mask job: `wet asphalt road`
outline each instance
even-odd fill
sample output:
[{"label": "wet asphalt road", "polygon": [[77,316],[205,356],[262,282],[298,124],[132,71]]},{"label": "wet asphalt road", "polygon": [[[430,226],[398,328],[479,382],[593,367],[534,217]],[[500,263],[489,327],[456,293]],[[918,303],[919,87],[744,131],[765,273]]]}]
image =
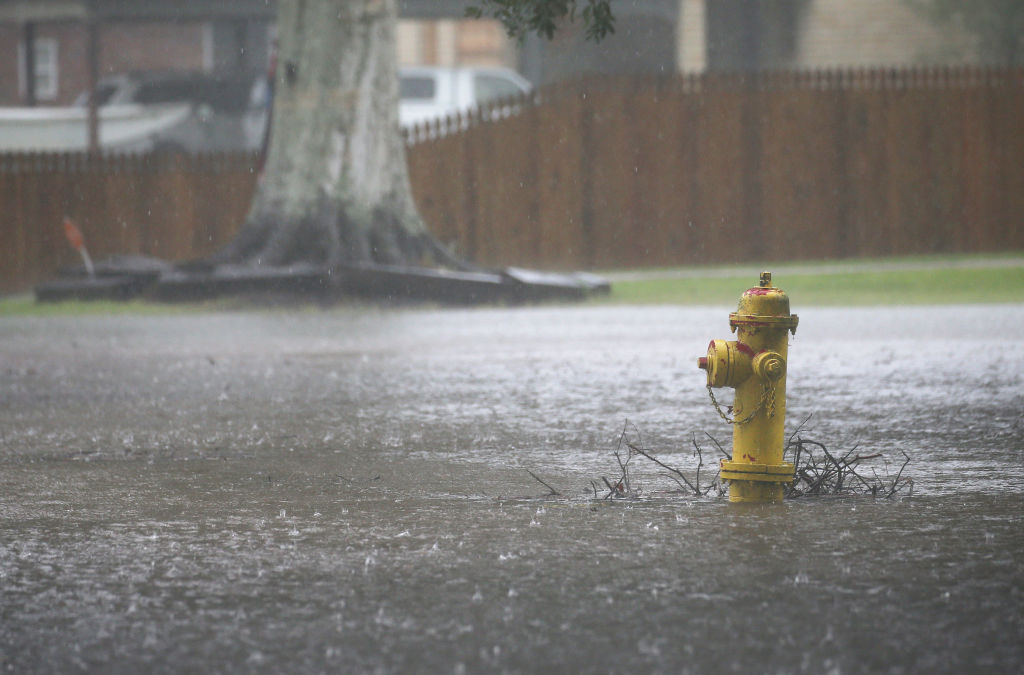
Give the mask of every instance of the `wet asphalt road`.
[{"label": "wet asphalt road", "polygon": [[[707,431],[727,444],[729,432],[710,406],[695,362],[710,338],[728,338],[727,308],[554,307],[458,310],[275,310],[216,314],[0,319],[0,665],[18,672],[134,671],[393,672],[904,672],[1020,669],[1024,656],[1024,513],[1024,306],[845,309],[796,308],[802,321],[790,348],[789,429],[810,415],[802,434],[842,450],[856,445],[889,458],[875,467],[883,475],[912,455],[913,497],[797,500],[780,506],[739,508],[720,498],[681,498],[655,467],[637,467],[643,500],[612,503],[589,494],[593,480],[618,475],[612,451],[627,419],[662,459],[692,472],[694,435],[712,457]],[[531,471],[563,493],[550,497]]]}]

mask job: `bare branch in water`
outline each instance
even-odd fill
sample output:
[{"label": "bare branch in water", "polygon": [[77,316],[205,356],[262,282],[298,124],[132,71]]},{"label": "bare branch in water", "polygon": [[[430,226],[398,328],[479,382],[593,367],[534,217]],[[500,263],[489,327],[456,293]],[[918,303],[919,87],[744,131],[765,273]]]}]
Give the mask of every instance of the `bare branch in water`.
[{"label": "bare branch in water", "polygon": [[549,484],[543,480],[534,473],[527,469],[527,473],[537,481],[550,490],[549,496],[561,496],[561,492],[560,492]]},{"label": "bare branch in water", "polygon": [[893,496],[900,487],[900,479],[906,466],[910,463],[910,458],[905,451],[901,451],[904,456],[905,460],[892,484],[891,488],[887,496]]},{"label": "bare branch in water", "polygon": [[[887,475],[881,478],[874,467],[870,467],[872,478],[866,478],[858,469],[871,460],[884,459],[883,453],[855,454],[859,446],[853,448],[840,457],[832,454],[823,443],[797,436],[788,444],[787,451],[792,451],[795,474],[793,483],[786,487],[786,497],[796,497],[814,495],[867,494],[874,496],[881,494],[887,497],[893,497],[903,492],[912,493],[913,479],[903,477],[903,471],[911,459],[904,451],[905,461],[896,476],[890,481]],[[821,456],[816,456],[814,448],[821,451]]]},{"label": "bare branch in water", "polygon": [[[696,469],[696,476],[693,480],[682,470],[668,464],[655,456],[652,450],[644,446],[639,429],[633,424],[626,420],[621,431],[616,448],[612,453],[616,460],[619,471],[619,477],[613,481],[605,477],[601,478],[608,490],[603,498],[638,498],[642,493],[632,470],[632,462],[635,457],[641,457],[651,462],[665,471],[664,475],[674,482],[680,491],[697,496],[705,496],[718,486],[721,492],[721,482],[716,479],[704,489],[700,482],[700,473],[703,466],[703,451],[693,435],[692,442],[698,462]],[[714,438],[709,436],[723,455],[728,456]],[[596,499],[598,495],[595,481],[590,481]]]},{"label": "bare branch in water", "polygon": [[732,461],[732,455],[724,450],[719,442],[712,436],[709,433],[705,432],[705,435],[709,438],[719,451],[727,460]]},{"label": "bare branch in water", "polygon": [[640,447],[629,445],[630,451],[644,457],[667,471],[678,476],[681,481],[686,484],[687,488],[694,494],[699,496],[700,492],[686,477],[681,471],[664,463]]},{"label": "bare branch in water", "polygon": [[[811,416],[808,415],[791,435],[785,451],[791,455],[795,469],[793,482],[785,485],[785,497],[792,498],[807,496],[860,494],[889,497],[913,494],[913,480],[904,474],[910,462],[910,456],[903,452],[905,460],[894,477],[889,473],[887,462],[881,476],[872,463],[873,459],[885,462],[883,453],[861,453],[858,444],[844,453],[833,453],[824,443],[801,437],[799,433]],[[691,439],[697,463],[693,479],[681,469],[670,465],[655,455],[654,451],[644,445],[638,428],[626,419],[613,452],[618,468],[618,478],[612,479],[603,476],[599,479],[607,489],[602,499],[635,499],[640,497],[642,492],[634,470],[634,457],[642,457],[663,470],[661,474],[673,482],[680,493],[704,497],[717,487],[719,495],[724,494],[726,486],[718,473],[707,487],[701,486],[701,471],[704,466],[703,451],[694,433]],[[705,433],[722,456],[731,459],[731,455],[709,434]],[[590,484],[595,499],[600,497],[599,482],[591,479]],[[560,493],[535,475],[530,473],[556,495]]]}]

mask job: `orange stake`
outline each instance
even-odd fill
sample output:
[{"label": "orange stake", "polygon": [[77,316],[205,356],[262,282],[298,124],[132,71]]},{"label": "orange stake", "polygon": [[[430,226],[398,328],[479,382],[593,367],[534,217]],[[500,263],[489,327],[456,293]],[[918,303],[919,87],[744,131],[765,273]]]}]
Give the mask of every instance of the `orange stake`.
[{"label": "orange stake", "polygon": [[84,242],[84,237],[81,231],[70,217],[65,217],[63,223],[64,233],[70,245],[80,253],[89,276],[94,278],[94,267]]}]

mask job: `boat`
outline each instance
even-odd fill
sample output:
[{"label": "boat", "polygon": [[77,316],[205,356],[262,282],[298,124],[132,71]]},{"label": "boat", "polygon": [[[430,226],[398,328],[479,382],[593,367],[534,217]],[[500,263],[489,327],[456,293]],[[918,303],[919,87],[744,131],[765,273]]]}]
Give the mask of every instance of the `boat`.
[{"label": "boat", "polygon": [[[0,108],[0,151],[15,152],[74,152],[88,150],[88,107],[12,107]],[[100,147],[104,150],[136,151],[143,152],[153,148],[156,138],[168,130],[185,121],[191,113],[191,105],[184,103],[161,105],[128,104],[104,106],[98,110]]]}]

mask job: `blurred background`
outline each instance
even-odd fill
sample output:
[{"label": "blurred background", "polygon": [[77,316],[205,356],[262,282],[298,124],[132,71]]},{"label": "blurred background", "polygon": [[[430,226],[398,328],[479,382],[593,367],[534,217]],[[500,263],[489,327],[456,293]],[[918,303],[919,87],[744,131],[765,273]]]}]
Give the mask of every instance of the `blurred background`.
[{"label": "blurred background", "polygon": [[[397,42],[402,72],[400,104],[416,201],[435,234],[460,254],[487,265],[524,265],[552,269],[606,269],[715,263],[1018,250],[1024,247],[1024,76],[1021,69],[1024,5],[1012,1],[842,0],[617,0],[615,35],[597,44],[585,40],[582,25],[568,23],[549,41],[533,37],[514,43],[496,21],[464,19],[466,1],[401,0]],[[136,252],[179,261],[203,256],[227,241],[244,219],[258,170],[270,97],[267,76],[273,53],[275,4],[264,0],[203,1],[147,0],[0,0],[0,230],[0,291],[21,291],[77,260],[59,230],[64,215],[80,223],[94,256]],[[87,110],[92,89],[100,112],[96,139],[90,142]]]}]

